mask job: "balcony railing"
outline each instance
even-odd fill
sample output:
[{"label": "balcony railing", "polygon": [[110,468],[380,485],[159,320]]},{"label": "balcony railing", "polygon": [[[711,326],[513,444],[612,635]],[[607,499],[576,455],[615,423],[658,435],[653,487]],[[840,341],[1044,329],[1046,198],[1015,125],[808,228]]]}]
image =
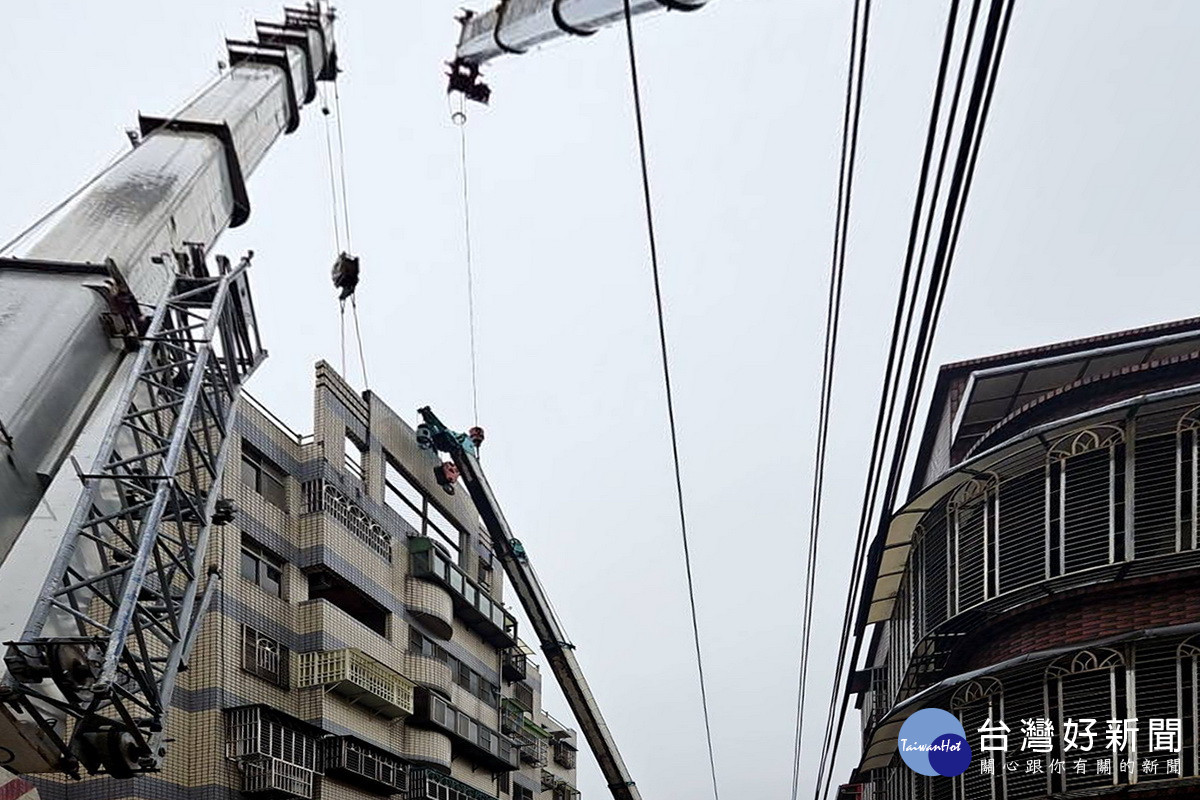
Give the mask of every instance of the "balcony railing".
[{"label": "balcony railing", "polygon": [[331,484],[322,480],[312,480],[301,485],[304,500],[303,513],[308,514],[323,512],[328,513],[364,544],[381,557],[391,562],[392,558],[392,537],[380,524],[373,519],[360,507]]},{"label": "balcony railing", "polygon": [[313,797],[313,781],[317,766],[317,737],[321,732],[312,726],[261,705],[233,708],[226,711],[227,738],[226,755],[239,763],[242,775],[244,792],[255,794],[280,794],[307,799]]},{"label": "balcony railing", "polygon": [[454,602],[455,613],[486,640],[497,647],[510,648],[517,646],[517,623],[515,617],[497,603],[427,538],[417,537],[408,540],[411,556],[412,572],[415,577],[436,582],[449,590]]},{"label": "balcony railing", "polygon": [[498,800],[494,796],[486,793],[433,769],[424,768],[410,771],[409,789],[403,800]]},{"label": "balcony railing", "polygon": [[350,699],[357,705],[368,708],[385,717],[393,718],[412,713],[414,709],[414,684],[399,673],[354,648],[346,648],[341,650],[304,653],[299,656],[300,670],[299,687],[322,686],[331,687],[333,691]]},{"label": "balcony railing", "polygon": [[502,662],[502,668],[503,678],[508,681],[515,681],[524,680],[527,676],[528,671],[527,656],[516,648],[508,648],[503,651]]},{"label": "balcony railing", "polygon": [[381,794],[391,794],[408,789],[408,766],[398,757],[348,736],[328,738],[322,741],[322,768],[325,773]]},{"label": "balcony railing", "polygon": [[575,769],[577,760],[576,749],[570,743],[565,740],[559,740],[554,743],[553,754],[553,759],[555,763],[567,769]]},{"label": "balcony railing", "polygon": [[416,694],[416,711],[410,723],[435,728],[448,735],[465,750],[471,760],[495,772],[510,771],[518,767],[518,755],[511,739],[493,730],[459,709],[449,704],[447,700],[421,687]]},{"label": "balcony railing", "polygon": [[242,792],[253,795],[266,794],[309,799],[313,797],[314,771],[275,758],[260,756],[242,760]]}]

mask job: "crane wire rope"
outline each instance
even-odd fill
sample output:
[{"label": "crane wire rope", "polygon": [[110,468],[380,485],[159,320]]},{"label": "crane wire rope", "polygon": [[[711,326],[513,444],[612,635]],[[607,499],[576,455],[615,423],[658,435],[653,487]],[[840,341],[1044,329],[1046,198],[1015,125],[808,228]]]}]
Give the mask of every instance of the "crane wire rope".
[{"label": "crane wire rope", "polygon": [[826,324],[817,436],[810,503],[810,518],[805,587],[802,611],[802,640],[797,693],[791,800],[797,800],[799,790],[809,662],[812,637],[812,624],[829,423],[839,327],[843,279],[846,257],[846,247],[866,58],[871,0],[856,0],[853,10],[850,50],[848,58],[836,211],[826,314]]},{"label": "crane wire rope", "polygon": [[624,16],[643,196],[657,320],[678,509],[700,692],[714,800],[719,800],[719,795],[710,718],[695,595],[695,583],[692,568],[682,481],[677,429],[671,380],[663,301],[653,212],[644,124],[631,5],[631,0],[623,0]]},{"label": "crane wire rope", "polygon": [[[882,503],[885,512],[894,506],[905,456],[915,420],[915,415],[930,357],[968,196],[1005,44],[1015,0],[991,0],[955,161],[917,337],[896,441],[892,453],[891,468]],[[826,731],[827,750],[823,750],[817,797],[821,797],[821,774],[827,793],[831,776],[829,760],[836,754],[849,702],[849,689],[843,694],[836,725],[832,723],[838,685],[836,680],[830,707],[830,724]],[[971,38],[976,25],[979,0],[975,0],[964,46],[961,65],[935,184],[940,186],[945,160],[954,130],[954,119],[969,56]],[[936,210],[936,191],[926,219],[920,261],[924,260]],[[847,614],[843,625],[849,624],[862,575],[861,568],[855,570],[853,587],[847,597]],[[920,191],[914,211],[907,259],[911,259],[922,208]],[[862,642],[861,636],[856,636],[850,663],[857,664]],[[865,549],[865,534],[869,526],[860,529],[859,551]],[[938,118],[936,101],[930,124],[931,134]],[[886,530],[887,518],[885,514],[878,521],[879,532]],[[837,677],[841,677],[845,663],[840,653]],[[953,31],[954,8],[947,26],[949,36]],[[843,650],[850,632],[844,627]],[[910,314],[916,299],[915,292],[909,306]],[[943,52],[943,65],[948,60],[948,51]],[[927,174],[927,157],[921,178]],[[927,156],[931,142],[927,140]],[[899,374],[894,385],[898,388]]]},{"label": "crane wire rope", "polygon": [[[353,253],[348,197],[343,119],[338,81],[333,79],[334,111],[336,118],[338,156],[336,170],[338,177],[336,181],[332,141],[328,113],[327,94],[323,96],[324,106],[322,110],[326,118],[326,144],[330,170],[330,182],[333,201],[333,213],[335,233],[335,241],[338,251],[342,252],[340,238],[338,234],[338,186],[340,182],[342,227],[345,233],[346,253]],[[349,297],[353,325],[364,388],[370,389],[369,378],[356,294],[352,293]],[[346,349],[345,314],[346,302],[343,298],[339,303],[342,374],[346,376]]]},{"label": "crane wire rope", "polygon": [[471,385],[473,414],[476,426],[479,425],[476,328],[471,226],[467,156],[467,145],[465,128],[467,119],[462,106],[452,114],[452,120],[459,130],[461,181],[464,229],[465,264],[467,292]]}]

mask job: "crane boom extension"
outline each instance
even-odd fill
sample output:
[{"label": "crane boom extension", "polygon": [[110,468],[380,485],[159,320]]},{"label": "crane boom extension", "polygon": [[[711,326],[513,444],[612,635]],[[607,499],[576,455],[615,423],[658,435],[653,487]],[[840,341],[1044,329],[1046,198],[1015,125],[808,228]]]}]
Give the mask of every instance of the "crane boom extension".
[{"label": "crane boom extension", "polygon": [[419,411],[428,435],[418,437],[450,455],[457,467],[517,595],[536,632],[543,652],[596,759],[615,800],[641,800],[641,796],[626,767],[575,656],[574,649],[553,611],[543,588],[524,550],[512,533],[479,463],[476,448],[468,436],[448,430],[427,406]]},{"label": "crane boom extension", "polygon": [[505,54],[521,54],[531,48],[568,36],[589,36],[624,17],[627,1],[631,15],[639,15],[659,10],[695,11],[704,6],[708,0],[501,0],[494,8],[478,14],[467,11],[459,18],[462,28],[455,58],[450,64],[449,90],[462,92],[468,99],[487,104],[490,94],[490,88],[479,79],[480,69],[485,63]]},{"label": "crane boom extension", "polygon": [[[623,18],[626,0],[536,0],[521,2],[502,1],[496,7],[485,12],[465,17],[456,56],[460,61],[477,67],[505,53],[520,54],[531,48],[565,36],[588,36]],[[700,9],[708,0],[630,0],[630,12],[635,15],[666,9],[689,11]]]}]

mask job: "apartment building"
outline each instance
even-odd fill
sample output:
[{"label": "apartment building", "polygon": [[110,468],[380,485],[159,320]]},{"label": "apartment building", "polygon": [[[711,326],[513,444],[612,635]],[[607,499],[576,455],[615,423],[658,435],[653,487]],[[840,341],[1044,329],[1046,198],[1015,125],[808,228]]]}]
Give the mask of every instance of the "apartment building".
[{"label": "apartment building", "polygon": [[232,521],[213,528],[208,561],[221,580],[168,716],[168,754],[163,772],[129,780],[33,778],[45,800],[222,800],[233,797],[356,800],[392,796],[409,800],[575,800],[577,736],[541,708],[541,677],[504,596],[504,577],[465,489],[448,494],[434,476],[442,460],[417,444],[414,429],[372,392],[357,394],[327,363],[316,365],[313,433],[298,435],[249,397],[244,399],[224,474],[224,493],[236,507]]},{"label": "apartment building", "polygon": [[[917,457],[911,493],[871,549],[867,589],[858,623],[870,666],[855,677],[863,731],[863,758],[845,795],[886,799],[988,800],[1049,797],[1192,796],[1200,792],[1200,471],[1200,320],[1193,319],[945,366],[941,369]],[[966,773],[956,777],[925,776],[907,768],[897,754],[897,736],[906,718],[923,708],[944,708],[960,719],[975,757]],[[1084,739],[1078,727],[1092,721],[1095,739]],[[1107,736],[1112,719],[1120,736]]]}]

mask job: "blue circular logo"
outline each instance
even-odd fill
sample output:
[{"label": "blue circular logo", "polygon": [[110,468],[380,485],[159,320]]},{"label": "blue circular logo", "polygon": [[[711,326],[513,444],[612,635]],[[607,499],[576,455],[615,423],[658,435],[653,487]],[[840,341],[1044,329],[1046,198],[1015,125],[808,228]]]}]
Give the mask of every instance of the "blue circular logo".
[{"label": "blue circular logo", "polygon": [[942,709],[928,708],[914,712],[903,724],[900,730],[897,743],[901,758],[909,768],[921,775],[953,777],[966,771],[973,756],[963,726],[955,716]]}]

